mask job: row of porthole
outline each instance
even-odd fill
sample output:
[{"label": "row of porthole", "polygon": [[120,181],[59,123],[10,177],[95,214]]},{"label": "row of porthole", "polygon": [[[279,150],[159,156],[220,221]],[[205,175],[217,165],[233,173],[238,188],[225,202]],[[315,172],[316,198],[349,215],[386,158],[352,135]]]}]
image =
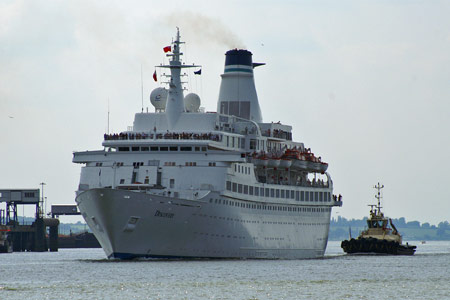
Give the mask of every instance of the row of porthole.
[{"label": "row of porthole", "polygon": [[[228,221],[232,221],[244,223],[251,223],[258,224],[261,222],[258,220],[247,220],[235,219],[227,217],[220,217],[209,215],[211,216],[209,216],[205,214],[193,214],[194,216],[196,215],[202,217],[207,217],[216,219],[220,219]],[[295,225],[297,224],[294,222],[283,222],[275,221],[277,222],[271,221],[262,221],[262,224],[279,225]],[[304,226],[321,226],[329,224],[327,223],[302,223],[298,222],[297,225]]]},{"label": "row of porthole", "polygon": [[226,236],[223,234],[218,234],[210,233],[212,234],[206,233],[201,233],[203,232],[197,233],[199,232],[194,232],[194,234],[203,235],[213,237],[231,238],[238,239],[245,239],[245,237],[243,236],[236,236],[226,235]]}]

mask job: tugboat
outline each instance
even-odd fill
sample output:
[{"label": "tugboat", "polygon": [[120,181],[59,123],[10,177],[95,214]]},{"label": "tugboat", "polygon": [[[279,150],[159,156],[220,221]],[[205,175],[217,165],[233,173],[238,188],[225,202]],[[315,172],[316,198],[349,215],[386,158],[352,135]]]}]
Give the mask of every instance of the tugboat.
[{"label": "tugboat", "polygon": [[[352,238],[342,241],[341,247],[347,254],[365,254],[369,253],[395,255],[413,255],[415,252],[416,246],[405,244],[407,245],[402,244],[402,237],[394,225],[391,219],[387,219],[381,210],[380,199],[381,201],[381,189],[385,187],[379,183],[374,188],[378,190],[376,197],[378,201],[378,205],[369,205],[371,208],[369,217],[367,220],[368,229],[361,232],[357,239]],[[388,221],[389,223],[392,228],[388,228]]]}]

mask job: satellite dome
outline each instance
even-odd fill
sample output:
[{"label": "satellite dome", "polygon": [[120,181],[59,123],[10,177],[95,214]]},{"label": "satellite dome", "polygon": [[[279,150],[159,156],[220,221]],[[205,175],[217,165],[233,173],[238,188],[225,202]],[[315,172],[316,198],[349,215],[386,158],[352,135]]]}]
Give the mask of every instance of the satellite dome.
[{"label": "satellite dome", "polygon": [[200,107],[200,102],[201,104],[200,98],[197,94],[193,93],[189,93],[184,97],[185,108],[187,112],[198,112]]},{"label": "satellite dome", "polygon": [[168,90],[162,87],[158,87],[151,92],[150,96],[150,100],[151,104],[155,107],[156,111],[160,111],[165,109],[167,100],[168,92]]}]

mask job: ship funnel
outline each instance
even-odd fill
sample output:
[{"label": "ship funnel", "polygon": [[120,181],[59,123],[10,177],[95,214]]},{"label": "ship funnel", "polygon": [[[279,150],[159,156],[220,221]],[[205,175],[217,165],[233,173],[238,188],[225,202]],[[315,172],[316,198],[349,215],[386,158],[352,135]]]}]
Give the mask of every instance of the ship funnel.
[{"label": "ship funnel", "polygon": [[253,68],[262,64],[252,63],[252,54],[250,51],[237,49],[226,52],[225,67],[221,82],[219,95],[217,111],[223,114],[232,115],[262,123],[262,117],[255,86],[253,72]]}]

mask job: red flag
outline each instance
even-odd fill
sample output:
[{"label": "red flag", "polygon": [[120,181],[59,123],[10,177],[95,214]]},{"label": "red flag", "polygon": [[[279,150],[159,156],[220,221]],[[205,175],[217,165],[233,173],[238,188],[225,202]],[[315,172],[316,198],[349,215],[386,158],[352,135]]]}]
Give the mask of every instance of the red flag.
[{"label": "red flag", "polygon": [[157,78],[156,69],[153,74],[153,77],[154,81],[157,81]]},{"label": "red flag", "polygon": [[171,51],[171,46],[167,46],[163,48],[163,51],[166,53],[170,51]]}]

